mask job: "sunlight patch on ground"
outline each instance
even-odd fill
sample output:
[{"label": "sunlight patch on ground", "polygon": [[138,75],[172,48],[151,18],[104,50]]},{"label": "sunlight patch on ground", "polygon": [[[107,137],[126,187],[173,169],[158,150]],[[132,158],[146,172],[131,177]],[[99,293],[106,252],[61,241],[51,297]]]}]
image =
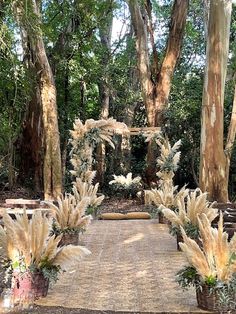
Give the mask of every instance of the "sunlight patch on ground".
[{"label": "sunlight patch on ground", "polygon": [[145,277],[147,274],[147,270],[142,270],[144,271],[139,271],[136,273],[136,277],[139,278]]},{"label": "sunlight patch on ground", "polygon": [[125,240],[124,241],[123,243],[126,244],[132,243],[140,240],[144,238],[144,234],[142,233],[137,233],[136,235],[132,236]]}]

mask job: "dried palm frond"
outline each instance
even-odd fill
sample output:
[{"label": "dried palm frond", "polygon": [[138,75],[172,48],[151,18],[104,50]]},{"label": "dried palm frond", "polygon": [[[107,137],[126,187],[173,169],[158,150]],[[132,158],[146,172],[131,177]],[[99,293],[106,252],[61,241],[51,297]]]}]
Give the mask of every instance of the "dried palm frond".
[{"label": "dried palm frond", "polygon": [[89,170],[85,172],[84,171],[82,178],[81,176],[81,180],[88,183],[88,184],[92,184],[93,181],[96,175],[96,171],[93,171]]},{"label": "dried palm frond", "polygon": [[[173,179],[175,172],[177,169],[180,157],[180,153],[178,150],[181,144],[181,140],[177,141],[172,147],[169,142],[168,138],[162,135],[162,133],[156,133],[152,138],[148,137],[147,140],[153,139],[156,143],[159,148],[160,155],[157,159],[157,166],[159,167],[159,171],[155,174],[159,177],[159,189],[145,190],[145,204],[148,205],[154,203],[158,208],[162,210],[166,208],[172,209],[177,207],[180,202],[181,205],[188,193],[188,189],[186,189],[186,186],[182,187],[180,191],[176,192],[178,187],[173,185]],[[166,215],[172,218],[173,221],[179,222],[181,221],[183,223],[181,219],[174,214],[166,211]],[[184,218],[182,212],[180,217]]]},{"label": "dried palm frond", "polygon": [[178,167],[178,165],[180,158],[181,153],[178,151],[181,145],[181,140],[177,141],[172,147],[167,137],[163,136],[160,132],[155,138],[155,141],[158,146],[160,151],[160,155],[157,159],[157,166],[159,167],[159,171],[157,172],[157,176],[158,176],[161,182],[161,184],[167,181],[172,181],[174,174]]}]

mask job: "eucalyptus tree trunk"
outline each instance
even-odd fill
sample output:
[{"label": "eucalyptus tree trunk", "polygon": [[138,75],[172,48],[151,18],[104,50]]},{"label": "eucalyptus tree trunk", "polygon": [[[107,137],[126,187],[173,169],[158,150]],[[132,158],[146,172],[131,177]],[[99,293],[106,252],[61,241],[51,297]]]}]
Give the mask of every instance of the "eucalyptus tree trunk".
[{"label": "eucalyptus tree trunk", "polygon": [[[227,151],[224,151],[224,128],[223,124],[224,116],[224,96],[229,44],[230,26],[232,2],[227,0],[211,0],[210,5],[207,38],[206,65],[205,72],[203,93],[202,108],[201,148],[200,151],[200,178],[199,182],[201,190],[209,192],[209,200],[216,200],[219,202],[224,202],[228,201],[228,186],[229,164],[233,142],[235,137],[235,113],[233,110],[226,147]],[[234,107],[236,106],[234,99]]]},{"label": "eucalyptus tree trunk", "polygon": [[41,71],[40,76],[40,89],[41,93],[42,113],[43,122],[44,144],[44,166],[43,170],[44,184],[44,195],[45,199],[51,199],[56,197],[61,194],[62,190],[62,172],[61,163],[60,142],[60,138],[58,126],[57,106],[56,99],[56,91],[55,84],[53,76],[47,57],[43,41],[40,36],[36,42],[36,55],[38,59],[38,69]]},{"label": "eucalyptus tree trunk", "polygon": [[42,36],[41,25],[41,1],[35,0],[31,0],[26,2],[17,0],[13,2],[15,17],[21,28],[24,29],[27,34],[31,47],[35,57],[35,67],[37,71],[37,76],[36,78],[40,93],[40,101],[42,117],[43,151],[42,149],[43,159],[43,173],[44,195],[44,199],[54,199],[62,192],[62,173],[61,164],[60,141],[58,126],[56,95],[56,91],[55,84],[51,68],[48,61]]},{"label": "eucalyptus tree trunk", "polygon": [[[153,28],[151,18],[151,0],[144,0],[144,7],[137,0],[128,0],[131,17],[136,37],[136,48],[138,60],[138,66],[143,98],[146,109],[148,125],[152,127],[161,126],[163,121],[163,114],[167,106],[171,86],[171,82],[178,59],[180,55],[186,21],[189,2],[188,0],[175,0],[172,8],[170,28],[165,52],[163,60],[161,64],[158,64],[158,58],[154,43]],[[153,143],[150,142],[148,146],[147,161],[148,168],[147,166],[146,176],[149,183],[155,178],[156,168],[156,158],[154,151]],[[151,64],[150,60],[148,42],[150,36],[153,52],[153,56],[154,64]]]}]

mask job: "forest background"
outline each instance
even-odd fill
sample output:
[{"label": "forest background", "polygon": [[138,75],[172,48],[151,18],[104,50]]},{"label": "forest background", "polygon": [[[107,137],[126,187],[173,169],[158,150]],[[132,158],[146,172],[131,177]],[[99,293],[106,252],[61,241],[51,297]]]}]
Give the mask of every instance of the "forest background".
[{"label": "forest background", "polygon": [[[200,0],[151,0],[131,1],[108,0],[28,0],[24,1],[0,0],[0,178],[0,190],[13,189],[18,186],[31,189],[35,195],[42,197],[42,193],[45,188],[45,172],[50,177],[57,176],[56,181],[62,178],[64,190],[68,190],[71,186],[70,143],[70,132],[77,117],[84,121],[91,118],[96,119],[112,117],[125,123],[130,127],[161,126],[171,142],[182,141],[180,165],[175,177],[175,183],[181,186],[187,182],[190,189],[199,185],[201,126],[201,118],[204,78],[206,71],[206,45],[209,38],[209,5],[214,1]],[[105,157],[102,147],[97,147],[95,168],[100,169],[98,180],[102,190],[107,189],[113,174],[126,174],[131,171],[134,176],[140,175],[147,186],[153,179],[153,156],[148,156],[148,146],[142,134],[128,138],[115,137],[116,149],[106,148]],[[227,132],[230,122],[234,97],[236,61],[236,11],[234,5],[230,19],[229,50],[225,49],[228,60],[223,109],[224,127],[224,142],[227,137]],[[229,176],[229,192],[231,200],[235,200],[236,185],[236,157],[233,146]],[[155,104],[160,104],[161,115],[158,110],[153,121],[150,115],[149,92],[144,88],[152,86],[152,99],[166,92],[164,101],[159,99]],[[168,54],[173,52],[174,57],[171,62],[168,86],[170,90],[163,89],[162,73]],[[221,25],[217,19],[217,13],[212,11],[212,20]],[[226,6],[227,0],[215,0],[215,2]],[[50,163],[57,168],[44,169]],[[142,60],[147,65],[146,70],[142,68]],[[56,169],[61,169],[59,175]]]}]

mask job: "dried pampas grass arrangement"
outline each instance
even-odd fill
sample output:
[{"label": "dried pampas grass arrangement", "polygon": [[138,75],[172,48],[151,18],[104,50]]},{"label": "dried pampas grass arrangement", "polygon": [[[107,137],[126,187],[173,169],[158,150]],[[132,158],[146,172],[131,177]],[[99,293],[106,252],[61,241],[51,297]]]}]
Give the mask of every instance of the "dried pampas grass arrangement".
[{"label": "dried pampas grass arrangement", "polygon": [[28,219],[25,209],[22,215],[16,213],[16,219],[14,220],[4,211],[3,218],[4,228],[0,225],[0,245],[4,250],[4,255],[8,258],[13,269],[21,272],[24,271],[29,271],[30,269],[41,270],[44,268],[50,269],[54,266],[58,269],[66,270],[80,259],[91,253],[85,248],[80,246],[58,247],[58,243],[61,241],[61,236],[50,235],[51,231],[51,221],[43,215],[40,211],[36,211],[30,220]]},{"label": "dried pampas grass arrangement", "polygon": [[218,215],[218,209],[214,207],[214,203],[208,202],[207,197],[207,193],[204,193],[198,188],[191,192],[187,194],[189,195],[182,194],[182,196],[176,200],[176,210],[174,211],[169,208],[163,208],[162,211],[164,215],[171,223],[173,228],[180,230],[180,226],[184,228],[188,225],[194,226],[199,230],[199,221],[204,213],[208,219],[211,223]]}]

